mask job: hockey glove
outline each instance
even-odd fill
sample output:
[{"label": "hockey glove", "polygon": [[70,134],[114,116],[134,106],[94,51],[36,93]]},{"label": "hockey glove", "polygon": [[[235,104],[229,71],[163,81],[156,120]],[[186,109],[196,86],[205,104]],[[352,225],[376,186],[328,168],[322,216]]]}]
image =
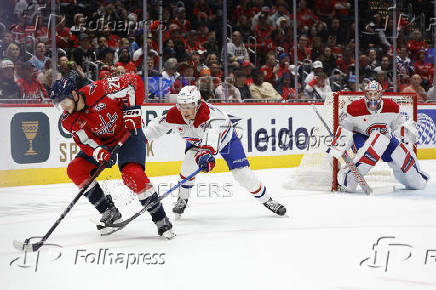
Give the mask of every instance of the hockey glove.
[{"label": "hockey glove", "polygon": [[400,143],[412,144],[416,143],[419,136],[417,128],[416,122],[412,121],[413,120],[409,120],[407,121],[401,125],[401,127],[397,129],[394,133],[394,135],[402,142]]},{"label": "hockey glove", "polygon": [[207,173],[208,172],[212,171],[215,166],[215,159],[213,155],[211,154],[209,150],[201,150],[197,152],[195,156],[195,159],[199,167],[202,171]]},{"label": "hockey glove", "polygon": [[142,114],[141,107],[139,106],[133,106],[131,107],[125,107],[123,110],[123,115],[124,125],[126,129],[130,130],[134,130],[140,128],[142,128]]},{"label": "hockey glove", "polygon": [[353,133],[350,131],[342,127],[338,127],[335,137],[331,144],[326,151],[326,153],[338,159],[350,148],[353,142]]},{"label": "hockey glove", "polygon": [[328,147],[328,150],[327,148],[326,153],[333,157],[338,158],[336,159],[340,159],[344,153],[346,151],[344,150],[338,150],[338,148],[334,147]]},{"label": "hockey glove", "polygon": [[109,151],[102,147],[98,147],[94,150],[93,155],[94,159],[100,163],[107,162],[106,168],[110,168],[114,166],[117,161],[117,154],[115,154],[111,155]]}]

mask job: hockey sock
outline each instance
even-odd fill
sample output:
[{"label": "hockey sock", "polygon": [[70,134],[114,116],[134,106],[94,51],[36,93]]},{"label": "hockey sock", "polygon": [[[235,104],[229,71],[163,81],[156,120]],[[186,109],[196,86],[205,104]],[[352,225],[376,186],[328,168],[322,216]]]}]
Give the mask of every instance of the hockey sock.
[{"label": "hockey sock", "polygon": [[156,203],[158,199],[158,194],[155,192],[154,194],[140,201],[143,206],[146,206],[151,204],[152,206],[147,209],[147,210],[150,214],[154,223],[166,217],[166,214],[164,209],[160,201]]},{"label": "hockey sock", "polygon": [[237,180],[239,184],[248,190],[255,199],[262,203],[264,203],[270,199],[270,197],[265,187],[260,181],[250,168],[246,167],[238,168],[231,171],[233,175],[235,180]]},{"label": "hockey sock", "polygon": [[103,213],[110,205],[110,204],[103,191],[98,183],[94,183],[96,184],[89,190],[84,194],[88,199],[91,204],[93,204],[96,209],[101,213]]}]

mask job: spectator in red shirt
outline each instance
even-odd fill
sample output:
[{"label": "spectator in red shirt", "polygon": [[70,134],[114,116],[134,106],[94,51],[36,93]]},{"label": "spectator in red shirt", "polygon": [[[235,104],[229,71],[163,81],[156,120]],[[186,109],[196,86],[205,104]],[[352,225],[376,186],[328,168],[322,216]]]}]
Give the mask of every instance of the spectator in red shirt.
[{"label": "spectator in red shirt", "polygon": [[186,33],[191,30],[191,26],[190,21],[186,19],[186,9],[183,7],[179,7],[176,12],[175,19],[173,19],[171,23],[175,24],[178,26],[183,37],[186,36]]},{"label": "spectator in red shirt", "polygon": [[251,76],[251,73],[254,68],[254,65],[248,60],[243,60],[241,64],[241,70],[246,77],[245,82],[245,84],[249,87],[253,82],[253,80]]},{"label": "spectator in red shirt", "polygon": [[384,91],[388,91],[388,90],[391,86],[391,85],[388,80],[387,75],[388,74],[384,71],[378,71],[376,76],[376,80],[382,87]]},{"label": "spectator in red shirt", "polygon": [[319,17],[325,21],[329,21],[328,20],[333,18],[335,14],[336,10],[335,9],[335,0],[317,0],[315,4],[314,9],[316,13]]},{"label": "spectator in red shirt", "polygon": [[335,10],[335,15],[340,18],[343,19],[349,16],[350,12],[351,4],[346,0],[336,0],[334,2],[336,3],[334,4]]},{"label": "spectator in red shirt", "polygon": [[292,86],[292,80],[291,75],[289,72],[285,72],[279,80],[278,91],[277,89],[278,92],[282,97],[284,101],[299,99],[295,96],[295,90]]},{"label": "spectator in red shirt", "polygon": [[199,46],[202,47],[203,47],[204,43],[208,41],[209,30],[208,26],[204,23],[201,23],[198,29],[199,32],[198,37]]},{"label": "spectator in red shirt", "polygon": [[121,47],[118,52],[118,60],[120,61],[115,64],[116,67],[121,66],[125,67],[126,73],[136,73],[137,69],[136,70],[136,65],[130,60],[130,56],[129,52],[128,47]]},{"label": "spectator in red shirt", "polygon": [[278,79],[282,77],[284,73],[289,73],[290,57],[289,55],[285,53],[281,53],[278,58],[279,64],[279,65],[277,73],[277,77]]},{"label": "spectator in red shirt", "polygon": [[37,79],[34,73],[32,62],[28,61],[19,64],[18,74],[20,77],[17,81],[20,91],[21,96],[22,95],[23,99],[30,100],[26,103],[40,103],[45,100],[49,98],[45,88]]},{"label": "spectator in red shirt", "polygon": [[417,74],[415,74],[411,77],[410,81],[410,85],[403,90],[402,92],[411,93],[416,93],[418,96],[418,101],[426,101],[427,99],[427,95],[425,89],[421,86],[422,81],[421,77]]},{"label": "spectator in red shirt", "polygon": [[432,64],[430,62],[426,61],[426,55],[425,50],[422,49],[417,52],[418,59],[413,65],[415,73],[419,74],[423,80],[423,84],[425,88],[432,84],[433,78],[434,68]]},{"label": "spectator in red shirt", "polygon": [[337,65],[342,72],[346,73],[350,65],[351,65],[355,63],[351,49],[347,47],[343,51],[343,56],[339,57],[337,60]]},{"label": "spectator in red shirt", "polygon": [[[308,46],[308,37],[305,35],[301,35],[298,41],[297,51],[298,61],[302,61],[305,59],[311,59],[311,51],[309,47]],[[291,60],[293,61],[294,59],[294,50],[292,46],[290,49]]]},{"label": "spectator in red shirt", "polygon": [[[72,47],[74,43],[74,39],[72,34],[70,30],[65,24],[65,17],[61,17],[60,16],[58,25],[56,27],[56,46],[59,48],[68,48]],[[51,35],[50,31],[49,34]]]},{"label": "spectator in red shirt", "polygon": [[266,63],[260,68],[260,72],[261,72],[263,76],[263,80],[272,84],[275,85],[277,80],[277,73],[279,69],[279,66],[276,60],[275,52],[271,52],[267,54],[266,59]]},{"label": "spectator in red shirt", "polygon": [[110,27],[107,23],[103,28],[102,34],[106,39],[108,47],[115,49],[119,47],[118,46],[120,38],[119,36],[112,34],[112,32]]},{"label": "spectator in red shirt", "polygon": [[420,31],[418,30],[414,30],[412,34],[412,38],[411,40],[407,42],[407,48],[408,48],[410,52],[410,56],[412,60],[416,60],[418,56],[418,51],[422,49],[426,49],[429,47],[428,46],[425,40],[422,40],[422,35]]},{"label": "spectator in red shirt", "polygon": [[304,29],[305,32],[308,32],[310,27],[316,23],[319,19],[318,18],[309,7],[308,9],[306,5],[306,0],[301,0],[300,3],[299,10],[297,14],[297,18],[298,28],[299,30]]},{"label": "spectator in red shirt", "polygon": [[241,0],[234,10],[232,14],[232,21],[237,22],[240,18],[241,16],[245,16],[249,18],[251,18],[255,14],[251,15],[251,11],[250,6],[251,8],[250,1],[251,0]]},{"label": "spectator in red shirt", "polygon": [[273,29],[273,27],[268,23],[267,18],[268,20],[267,15],[263,14],[261,14],[259,18],[259,22],[255,27],[254,25],[253,31],[257,40],[258,44],[265,49],[266,48],[270,45],[271,45],[271,36]]},{"label": "spectator in red shirt", "polygon": [[215,87],[216,87],[220,84],[222,76],[224,75],[219,64],[216,62],[210,64],[209,68],[211,72],[211,75],[213,79]]},{"label": "spectator in red shirt", "polygon": [[194,2],[193,13],[197,18],[198,23],[202,22],[203,21],[211,22],[215,21],[216,17],[216,16],[211,9],[208,4],[205,0],[198,0]]}]

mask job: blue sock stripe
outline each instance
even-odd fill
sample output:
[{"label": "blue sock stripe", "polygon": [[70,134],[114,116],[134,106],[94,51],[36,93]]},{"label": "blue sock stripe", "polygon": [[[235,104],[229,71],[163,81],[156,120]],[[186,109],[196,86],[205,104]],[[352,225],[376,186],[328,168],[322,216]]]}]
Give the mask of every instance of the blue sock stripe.
[{"label": "blue sock stripe", "polygon": [[266,187],[264,187],[264,189],[261,195],[259,196],[255,196],[255,198],[260,198],[265,195],[266,191]]},{"label": "blue sock stripe", "polygon": [[183,185],[185,184],[181,185],[182,188],[189,189],[193,187],[195,185]]}]

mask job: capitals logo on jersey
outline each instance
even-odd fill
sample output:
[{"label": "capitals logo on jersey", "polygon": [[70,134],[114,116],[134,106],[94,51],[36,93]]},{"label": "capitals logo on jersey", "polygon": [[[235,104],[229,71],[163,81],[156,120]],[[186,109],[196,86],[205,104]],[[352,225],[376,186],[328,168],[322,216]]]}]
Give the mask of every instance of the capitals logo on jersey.
[{"label": "capitals logo on jersey", "polygon": [[114,125],[118,118],[118,115],[115,111],[114,113],[111,117],[110,113],[107,113],[108,121],[106,122],[104,118],[99,114],[99,116],[102,125],[96,132],[97,135],[108,134],[114,134],[114,132],[117,126],[115,125]]},{"label": "capitals logo on jersey", "polygon": [[366,134],[369,135],[374,131],[377,131],[382,134],[386,134],[388,133],[387,124],[383,123],[377,123],[373,124],[366,129]]}]

